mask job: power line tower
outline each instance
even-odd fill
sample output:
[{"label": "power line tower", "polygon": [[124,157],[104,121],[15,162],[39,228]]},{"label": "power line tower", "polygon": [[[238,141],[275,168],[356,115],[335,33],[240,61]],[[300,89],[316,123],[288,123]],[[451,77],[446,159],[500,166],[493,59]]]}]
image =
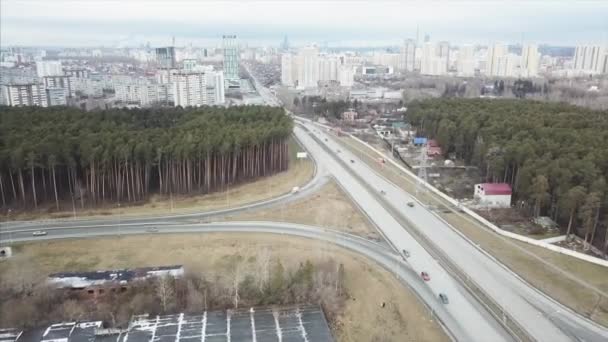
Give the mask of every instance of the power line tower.
[{"label": "power line tower", "polygon": [[424,144],[421,150],[421,154],[419,158],[420,159],[420,163],[418,171],[418,181],[416,185],[416,194],[426,191],[426,187],[425,187],[424,183],[428,182],[427,169],[427,146],[428,145]]}]

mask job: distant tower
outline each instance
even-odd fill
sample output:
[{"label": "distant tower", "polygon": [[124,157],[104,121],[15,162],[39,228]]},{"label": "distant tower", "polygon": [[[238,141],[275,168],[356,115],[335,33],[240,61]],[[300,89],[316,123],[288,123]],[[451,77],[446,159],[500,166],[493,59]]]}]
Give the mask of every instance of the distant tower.
[{"label": "distant tower", "polygon": [[289,49],[289,44],[287,34],[286,36],[285,34],[284,39],[281,45],[281,50],[286,51],[290,50]]},{"label": "distant tower", "polygon": [[420,163],[418,171],[418,179],[419,177],[416,187],[416,194],[423,192],[427,189],[426,188],[424,184],[428,182],[427,171],[427,147],[426,143],[422,146],[420,158]]},{"label": "distant tower", "polygon": [[430,36],[427,32],[424,37],[424,42],[426,43],[430,41]]},{"label": "distant tower", "polygon": [[171,69],[176,67],[176,60],[174,47],[165,47],[163,48],[156,48],[156,54],[157,62],[161,68]]},{"label": "distant tower", "polygon": [[225,79],[227,83],[227,88],[239,88],[239,60],[240,56],[238,44],[236,35],[223,35],[223,63]]},{"label": "distant tower", "polygon": [[171,46],[173,46],[174,48],[175,44],[175,36],[172,36],[172,42]]}]

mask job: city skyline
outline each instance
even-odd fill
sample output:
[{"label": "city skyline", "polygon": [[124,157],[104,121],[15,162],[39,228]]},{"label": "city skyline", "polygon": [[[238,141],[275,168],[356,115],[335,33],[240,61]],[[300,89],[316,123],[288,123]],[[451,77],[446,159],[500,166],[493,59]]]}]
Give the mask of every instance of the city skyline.
[{"label": "city skyline", "polygon": [[169,4],[135,1],[121,3],[114,1],[7,1],[1,3],[3,28],[0,33],[2,46],[135,46],[149,42],[153,45],[167,46],[173,36],[177,37],[178,45],[220,45],[222,33],[236,34],[250,45],[278,45],[286,34],[292,44],[303,45],[315,42],[336,46],[375,46],[398,45],[406,38],[424,37],[428,33],[433,41],[446,40],[456,44],[472,43],[477,44],[534,42],[539,44],[574,45],[585,43],[604,43],[608,41],[608,3],[593,1],[571,3],[562,1],[511,2],[434,2],[430,4],[417,2],[363,2],[347,3],[339,1],[316,3],[298,1],[276,2],[204,2],[180,1]]}]

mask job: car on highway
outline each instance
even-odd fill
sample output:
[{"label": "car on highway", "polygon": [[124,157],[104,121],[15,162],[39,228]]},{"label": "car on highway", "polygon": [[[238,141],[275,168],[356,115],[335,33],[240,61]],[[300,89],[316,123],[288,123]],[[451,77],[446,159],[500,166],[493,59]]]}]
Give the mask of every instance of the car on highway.
[{"label": "car on highway", "polygon": [[439,297],[439,298],[443,304],[449,304],[449,300],[446,294],[442,293],[440,293],[438,297]]},{"label": "car on highway", "polygon": [[430,281],[430,277],[427,272],[423,271],[422,270],[421,275],[422,279],[425,281]]},{"label": "car on highway", "polygon": [[351,159],[350,161],[351,163],[355,163],[355,161]]},{"label": "car on highway", "polygon": [[31,234],[34,236],[46,236],[47,234],[47,232],[45,231],[37,230],[39,231],[35,231]]},{"label": "car on highway", "polygon": [[155,233],[159,231],[160,230],[156,227],[149,227],[151,228],[147,228],[146,231],[146,232]]},{"label": "car on highway", "polygon": [[410,256],[410,254],[407,250],[403,249],[402,252],[405,258],[409,258]]},{"label": "car on highway", "polygon": [[407,202],[407,206],[410,207],[414,207],[414,202]]},{"label": "car on highway", "polygon": [[294,194],[299,192],[300,188],[297,186],[296,186],[292,188],[291,193]]},{"label": "car on highway", "polygon": [[337,153],[340,153],[342,151],[339,149],[337,149]]},{"label": "car on highway", "polygon": [[384,195],[387,193],[383,190],[380,190],[380,192],[383,196]]}]

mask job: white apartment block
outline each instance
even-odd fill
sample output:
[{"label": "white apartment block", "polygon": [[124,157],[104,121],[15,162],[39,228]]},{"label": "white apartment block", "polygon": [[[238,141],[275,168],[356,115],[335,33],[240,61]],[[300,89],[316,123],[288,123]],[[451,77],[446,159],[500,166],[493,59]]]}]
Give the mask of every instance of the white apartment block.
[{"label": "white apartment block", "polygon": [[36,63],[36,71],[38,77],[53,76],[60,76],[64,75],[63,72],[62,65],[60,61],[40,61]]},{"label": "white apartment block", "polygon": [[[488,47],[487,54],[485,69],[485,74],[489,76],[499,76],[499,70],[501,70],[500,62],[499,61],[507,54],[508,50],[506,45],[501,43],[497,43]],[[503,65],[505,62],[503,59]],[[501,68],[504,69],[504,66]]]},{"label": "white apartment block", "polygon": [[437,44],[430,42],[428,42],[423,44],[422,51],[420,73],[424,75],[443,75],[447,74],[447,57],[440,57],[439,50]]},{"label": "white apartment block", "polygon": [[457,67],[457,75],[464,77],[469,77],[474,76],[475,72],[475,62],[474,47],[471,45],[464,45],[459,48],[458,52]]},{"label": "white apartment block", "polygon": [[574,62],[574,69],[583,73],[598,74],[608,73],[608,46],[592,45],[585,45],[583,46],[577,46],[575,51]]},{"label": "white apartment block", "polygon": [[352,86],[354,79],[354,72],[352,66],[346,62],[350,58],[347,56],[335,56],[319,55],[319,51],[317,47],[307,47],[300,49],[297,55],[286,53],[281,56],[281,81],[283,85],[294,87],[299,89],[316,88],[319,81],[339,81],[342,86]]},{"label": "white apartment block", "polygon": [[409,39],[404,42],[401,48],[400,53],[400,57],[398,67],[399,70],[404,71],[415,71],[416,49],[416,45],[415,40]]},{"label": "white apartment block", "polygon": [[45,88],[60,88],[65,89],[65,93],[67,97],[74,97],[76,89],[74,85],[74,78],[70,76],[46,76],[42,78]]},{"label": "white apartment block", "polygon": [[48,106],[53,106],[66,105],[68,104],[67,97],[68,99],[67,90],[64,88],[47,88],[45,89]]},{"label": "white apartment block", "polygon": [[521,77],[534,77],[538,75],[539,68],[540,64],[540,54],[538,50],[538,46],[535,44],[527,44],[522,47],[521,70]]},{"label": "white apartment block", "polygon": [[178,73],[174,75],[173,87],[174,101],[174,106],[178,106],[187,107],[194,106],[194,107],[206,105],[208,104],[207,95],[207,78],[205,73]]},{"label": "white apartment block", "polygon": [[42,84],[34,83],[30,83],[28,84],[17,84],[3,85],[1,86],[2,98],[5,104],[9,106],[36,106],[47,107],[48,105],[45,88]]}]

